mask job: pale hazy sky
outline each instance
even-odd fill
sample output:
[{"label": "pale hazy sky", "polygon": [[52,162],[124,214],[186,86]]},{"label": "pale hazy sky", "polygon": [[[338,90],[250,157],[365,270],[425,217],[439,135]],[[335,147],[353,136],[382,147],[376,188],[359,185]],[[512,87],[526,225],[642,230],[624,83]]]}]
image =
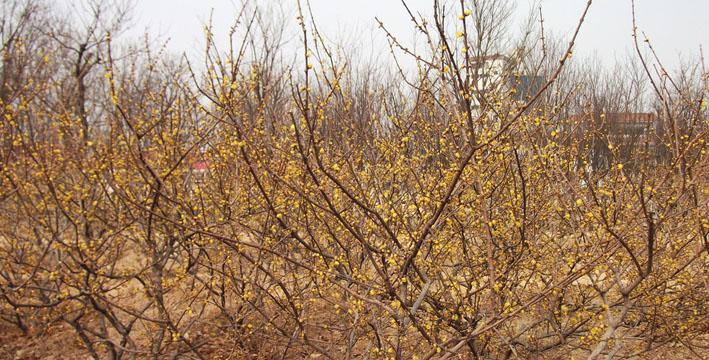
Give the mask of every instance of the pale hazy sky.
[{"label": "pale hazy sky", "polygon": [[[212,11],[216,40],[223,41],[234,18],[237,0],[137,0],[133,25],[129,35],[137,35],[145,31],[171,39],[167,48],[176,53],[186,52],[190,57],[199,54],[203,40],[203,26]],[[704,47],[704,53],[709,52],[709,0],[636,0],[636,4],[639,28],[647,33],[663,61],[671,67],[678,66],[680,58],[698,57],[700,45]],[[374,16],[378,17],[396,34],[405,39],[410,38],[413,31],[399,0],[311,0],[311,5],[320,30],[334,41],[347,42],[357,42],[368,49],[372,43],[375,54],[384,48],[383,34],[376,26]],[[579,38],[576,54],[587,55],[594,54],[608,65],[630,53],[632,49],[630,0],[595,0]],[[587,0],[541,0],[545,18],[545,29],[568,39]],[[280,7],[288,20],[294,24],[294,0],[256,0],[255,4]],[[413,9],[429,13],[433,0],[408,0]],[[517,0],[517,15],[520,19],[529,11],[531,0]],[[369,56],[372,51],[362,51],[363,56]]]}]

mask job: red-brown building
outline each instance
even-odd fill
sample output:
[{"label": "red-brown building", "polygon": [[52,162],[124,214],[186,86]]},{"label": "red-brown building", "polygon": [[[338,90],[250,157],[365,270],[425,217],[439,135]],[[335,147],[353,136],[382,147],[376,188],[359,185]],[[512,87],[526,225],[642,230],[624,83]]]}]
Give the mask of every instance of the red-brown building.
[{"label": "red-brown building", "polygon": [[587,155],[592,167],[597,168],[606,167],[615,162],[631,163],[640,160],[649,160],[656,161],[662,157],[662,149],[664,129],[658,117],[652,113],[614,112],[610,113],[575,115],[562,121],[562,132],[566,130],[574,132],[566,139],[570,141],[577,141],[588,151]]}]

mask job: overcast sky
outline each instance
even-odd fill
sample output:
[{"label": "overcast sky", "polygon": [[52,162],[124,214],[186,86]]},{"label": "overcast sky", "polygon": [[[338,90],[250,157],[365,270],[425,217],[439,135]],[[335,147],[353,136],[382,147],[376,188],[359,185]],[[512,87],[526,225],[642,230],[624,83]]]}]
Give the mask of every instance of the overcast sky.
[{"label": "overcast sky", "polygon": [[[175,53],[186,52],[191,58],[199,54],[203,40],[203,27],[212,12],[216,41],[224,41],[229,27],[233,23],[237,0],[137,0],[133,26],[129,35],[137,35],[147,30],[150,34],[160,34],[163,39],[169,38],[168,48]],[[671,67],[678,66],[680,59],[697,58],[701,44],[706,54],[709,43],[709,0],[636,0],[639,28],[647,33],[663,61]],[[410,38],[413,32],[399,0],[311,0],[311,5],[320,30],[332,40],[347,43],[356,43],[368,50],[358,53],[365,57],[382,52],[386,48],[382,32],[376,27],[375,16],[379,18],[396,34],[405,39]],[[587,55],[594,54],[607,65],[629,54],[632,49],[630,0],[595,0],[579,38],[576,54]],[[545,19],[545,29],[568,39],[587,0],[541,0]],[[255,0],[258,5],[274,5],[280,8],[287,19],[294,20],[294,0]],[[432,0],[408,0],[411,7],[425,13],[430,12]],[[516,18],[521,19],[530,9],[531,0],[517,0]]]}]

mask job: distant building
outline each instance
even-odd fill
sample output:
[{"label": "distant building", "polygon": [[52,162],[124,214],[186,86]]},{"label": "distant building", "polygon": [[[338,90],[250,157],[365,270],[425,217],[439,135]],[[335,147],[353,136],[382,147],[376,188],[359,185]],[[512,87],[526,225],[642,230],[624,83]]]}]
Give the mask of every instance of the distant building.
[{"label": "distant building", "polygon": [[484,93],[490,92],[496,90],[505,85],[505,80],[509,72],[510,60],[507,56],[499,54],[477,57],[476,57],[471,60],[470,69],[475,82],[473,85],[475,90]]},{"label": "distant building", "polygon": [[478,95],[474,100],[474,107],[480,107],[479,98],[495,92],[504,92],[511,95],[513,101],[528,101],[540,90],[544,83],[544,78],[540,76],[521,73],[517,71],[518,65],[514,59],[505,55],[499,54],[490,55],[472,58],[470,67],[473,78],[473,90]]},{"label": "distant building", "polygon": [[625,113],[613,113],[605,114],[609,127],[609,139],[614,143],[620,144],[634,142],[641,140],[642,142],[649,141],[655,143],[659,134],[662,129],[654,113]]},{"label": "distant building", "polygon": [[617,113],[588,114],[572,116],[562,121],[562,133],[566,131],[574,131],[566,137],[567,141],[577,141],[584,148],[588,150],[587,156],[590,161],[591,167],[595,169],[604,168],[615,162],[631,163],[638,160],[646,160],[657,161],[661,158],[663,149],[661,140],[664,132],[658,117],[652,113],[615,112]]},{"label": "distant building", "polygon": [[537,94],[544,84],[544,77],[532,75],[520,75],[518,76],[509,76],[508,79],[509,87],[515,90],[513,96],[516,101],[528,101]]},{"label": "distant building", "polygon": [[191,163],[190,168],[191,171],[190,176],[195,182],[203,182],[210,167],[208,161],[199,159]]},{"label": "distant building", "polygon": [[207,171],[209,167],[207,161],[203,160],[198,160],[192,164],[192,172],[194,173],[201,174]]}]

